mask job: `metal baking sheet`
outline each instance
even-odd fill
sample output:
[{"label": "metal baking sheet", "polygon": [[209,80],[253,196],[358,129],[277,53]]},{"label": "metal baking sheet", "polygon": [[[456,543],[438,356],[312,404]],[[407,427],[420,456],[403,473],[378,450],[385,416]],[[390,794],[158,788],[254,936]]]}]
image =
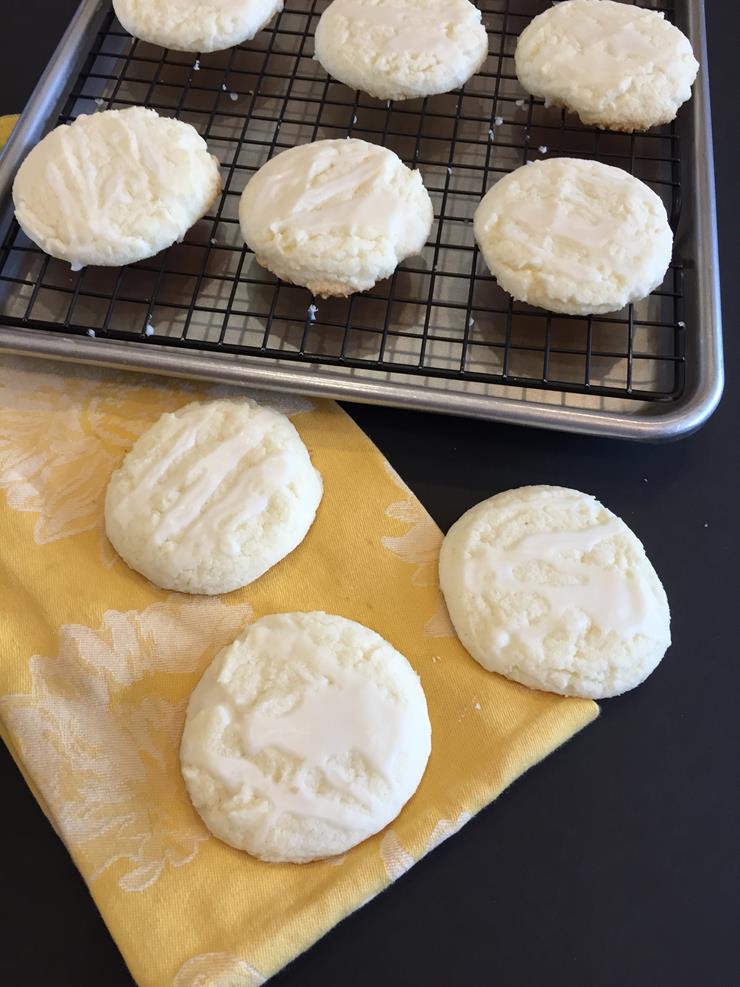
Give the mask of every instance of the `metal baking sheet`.
[{"label": "metal baking sheet", "polygon": [[[489,57],[482,70],[462,90],[422,100],[382,103],[331,81],[312,57],[314,28],[329,0],[288,1],[282,14],[252,42],[226,52],[197,56],[172,52],[131,39],[117,23],[107,2],[84,0],[30,101],[0,162],[3,241],[0,250],[0,349],[68,360],[409,407],[587,433],[645,439],[678,437],[703,424],[718,402],[723,383],[712,155],[703,6],[689,0],[652,4],[688,33],[702,67],[693,95],[675,123],[643,135],[616,134],[583,127],[575,118],[527,96],[516,81],[512,57],[518,33],[547,4],[533,0],[492,0],[480,6],[489,32]],[[140,104],[193,123],[222,162],[225,188],[216,210],[193,228],[183,243],[131,268],[71,271],[68,265],[45,256],[24,237],[11,217],[10,187],[20,161],[46,131],[83,113]],[[527,161],[554,155],[587,156],[624,168],[649,183],[664,199],[677,238],[674,258],[665,282],[650,298],[613,315],[585,318],[556,316],[511,300],[491,278],[474,244],[471,219],[477,203],[496,178]],[[243,245],[237,222],[238,197],[251,174],[270,156],[297,143],[349,135],[386,145],[421,171],[435,206],[435,225],[423,254],[404,263],[392,278],[349,300],[315,300],[303,289],[276,281]]]}]

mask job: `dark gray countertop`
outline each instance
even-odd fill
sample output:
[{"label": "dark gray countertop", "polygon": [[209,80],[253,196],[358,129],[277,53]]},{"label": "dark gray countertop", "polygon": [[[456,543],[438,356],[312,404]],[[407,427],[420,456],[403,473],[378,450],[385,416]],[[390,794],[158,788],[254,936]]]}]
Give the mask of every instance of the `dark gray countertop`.
[{"label": "dark gray countertop", "polygon": [[[505,488],[533,483],[563,484],[592,492],[636,529],[664,582],[673,611],[673,645],[658,671],[637,692],[603,704],[602,716],[584,734],[532,771],[463,830],[272,981],[285,987],[317,983],[367,985],[539,985],[729,985],[737,982],[740,959],[737,917],[740,912],[740,781],[738,568],[740,492],[740,404],[736,392],[738,284],[738,92],[737,49],[740,15],[735,4],[707,0],[728,382],[720,409],[700,433],[673,445],[641,446],[358,406],[351,412],[402,474],[444,529],[473,503]],[[130,985],[130,977],[70,860],[2,747],[3,918],[0,935],[0,983],[10,985]],[[75,6],[75,0],[24,0],[4,5],[0,43],[0,113],[20,110]]]}]

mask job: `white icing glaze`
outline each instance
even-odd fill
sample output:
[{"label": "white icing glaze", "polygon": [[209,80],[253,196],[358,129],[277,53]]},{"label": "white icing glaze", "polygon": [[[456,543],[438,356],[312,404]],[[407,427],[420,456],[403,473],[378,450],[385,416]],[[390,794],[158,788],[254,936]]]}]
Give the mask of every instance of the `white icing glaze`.
[{"label": "white icing glaze", "polygon": [[526,225],[534,232],[544,232],[554,237],[566,239],[599,250],[614,238],[614,222],[611,216],[604,216],[599,207],[599,198],[591,199],[582,193],[576,195],[570,194],[571,189],[565,189],[563,197],[555,201],[551,199],[528,199],[521,202],[515,216],[515,222]]},{"label": "white icing glaze", "polygon": [[358,140],[316,142],[277,156],[264,167],[265,177],[269,174],[270,181],[262,184],[259,197],[249,204],[252,226],[264,226],[277,236],[286,231],[300,243],[302,239],[324,234],[396,238],[401,226],[418,220],[413,219],[393,184],[393,177],[399,163],[390,152]]},{"label": "white icing glaze", "polygon": [[[544,640],[561,626],[565,613],[579,611],[605,635],[612,631],[627,639],[640,634],[659,639],[662,635],[656,608],[652,606],[645,587],[636,580],[612,568],[605,568],[581,559],[602,542],[621,534],[625,528],[616,517],[602,523],[577,531],[543,532],[522,537],[507,547],[478,546],[471,554],[470,563],[465,572],[466,589],[479,595],[493,590],[503,594],[527,594],[545,601],[547,609],[544,615],[524,626],[498,633],[492,643],[497,652],[516,640],[527,647],[541,652]],[[540,562],[559,580],[557,584],[541,578],[530,580],[518,573],[519,567]]]},{"label": "white icing glaze", "polygon": [[[455,30],[455,18],[445,17],[447,4],[441,3],[433,17],[427,7],[414,8],[407,5],[399,5],[393,1],[382,3],[363,0],[334,0],[333,13],[338,20],[340,15],[351,28],[353,34],[361,33],[373,36],[373,44],[377,45],[381,40],[384,52],[389,54],[437,56],[442,61],[448,56],[450,45],[450,33]],[[455,15],[459,14],[459,9],[453,9]]]},{"label": "white icing glaze", "polygon": [[687,39],[678,32],[669,28],[661,15],[628,4],[600,1],[574,6],[566,2],[546,12],[546,22],[553,32],[563,32],[551,38],[543,66],[543,75],[559,79],[566,77],[570,86],[579,86],[598,91],[617,91],[625,85],[625,79],[631,72],[637,75],[662,73],[670,77],[676,73],[677,55],[692,53]]},{"label": "white icing glaze", "polygon": [[[278,661],[287,655],[296,667],[312,669],[298,702],[288,711],[277,716],[259,705],[246,709],[236,704],[228,689],[211,685],[200,703],[196,692],[191,700],[190,717],[216,701],[224,732],[236,731],[244,755],[239,757],[212,749],[187,749],[186,758],[217,778],[235,794],[246,789],[258,801],[254,808],[263,830],[275,824],[283,814],[321,819],[346,830],[366,829],[370,818],[384,812],[384,804],[363,784],[353,783],[337,760],[351,753],[360,757],[366,768],[390,784],[396,751],[413,746],[412,727],[402,704],[389,698],[365,673],[341,667],[326,648],[316,647],[305,634],[280,631]],[[250,759],[270,748],[285,751],[300,761],[298,772],[288,780],[275,781]],[[277,646],[277,638],[270,630],[257,625],[251,629],[254,651]],[[318,793],[311,786],[321,777],[330,787]]]},{"label": "white icing glaze", "polygon": [[187,462],[187,455],[198,443],[199,429],[197,421],[187,420],[181,426],[172,445],[144,474],[135,488],[116,505],[116,512],[120,517],[139,516],[150,510],[157,486],[166,484],[180,490],[177,502],[161,512],[152,532],[152,541],[157,547],[174,538],[181,548],[196,553],[200,544],[212,544],[214,536],[220,540],[221,549],[236,556],[241,549],[234,535],[235,528],[264,511],[273,492],[289,483],[299,464],[297,454],[282,451],[268,455],[255,466],[242,467],[243,458],[263,441],[270,422],[270,415],[264,412],[255,416],[250,423],[193,462]]},{"label": "white icing glaze", "polygon": [[[628,175],[613,168],[609,173],[608,184],[590,177],[580,172],[563,178],[558,185],[557,197],[532,194],[523,196],[507,216],[507,234],[516,238],[514,227],[524,227],[529,236],[520,240],[531,246],[532,236],[539,238],[545,235],[597,254],[620,239],[619,213],[623,221],[635,211],[638,202],[650,208],[654,196],[651,190]],[[579,260],[571,255],[559,259],[558,250],[547,250],[548,269],[572,273]],[[629,269],[634,263],[632,256],[625,256],[623,263]],[[621,201],[621,207],[605,208],[606,202]],[[620,265],[619,255],[610,258],[613,265]],[[585,265],[581,276],[593,276]]]},{"label": "white icing glaze", "polygon": [[645,33],[646,19],[641,9],[617,4],[612,5],[600,3],[591,16],[574,17],[569,22],[568,31],[571,42],[582,49],[583,62],[579,63],[579,69],[588,66],[593,74],[603,72],[606,60],[605,54],[614,59],[639,58],[650,58],[655,64],[662,60],[669,63],[674,53],[657,50]]}]

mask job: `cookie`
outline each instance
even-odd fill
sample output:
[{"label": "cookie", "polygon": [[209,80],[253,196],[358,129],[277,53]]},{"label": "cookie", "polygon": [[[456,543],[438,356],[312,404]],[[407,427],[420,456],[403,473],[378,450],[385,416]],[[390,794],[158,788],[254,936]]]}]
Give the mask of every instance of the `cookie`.
[{"label": "cookie", "polygon": [[219,839],[266,861],[300,863],[343,853],[391,823],[414,793],[424,773],[431,747],[431,730],[425,698],[419,679],[406,659],[374,631],[342,617],[317,612],[278,614],[260,618],[216,656],[190,697],[180,751],[182,771],[191,800],[209,830]]},{"label": "cookie", "polygon": [[591,160],[558,158],[530,163],[501,178],[487,193],[473,215],[475,237],[487,264],[500,286],[516,299],[554,312],[579,315],[614,312],[646,296],[662,283],[671,260],[673,238],[663,201],[647,185],[620,169]]},{"label": "cookie", "polygon": [[488,54],[488,37],[479,10],[467,0],[334,0],[321,16],[315,34],[315,57],[331,76],[351,88],[385,100],[400,100],[443,93],[460,87],[481,68]]},{"label": "cookie", "polygon": [[257,256],[258,262],[284,280],[306,287],[318,296],[344,296],[371,288],[376,282],[391,275],[402,260],[421,251],[429,235],[433,219],[433,206],[418,171],[411,171],[391,150],[357,139],[335,139],[301,145],[282,152],[262,166],[246,185],[240,201],[239,218],[244,239]]},{"label": "cookie", "polygon": [[283,0],[112,0],[117,18],[126,31],[143,41],[178,51],[198,52],[203,53],[224,50],[250,40],[271,21],[276,14],[283,9]]},{"label": "cookie", "polygon": [[208,151],[206,143],[191,125],[158,115],[154,110],[138,107],[80,116],[70,125],[57,126],[27,156],[14,179],[13,196],[16,218],[24,233],[46,253],[70,263],[75,270],[89,265],[120,266],[148,258],[183,238],[191,226],[209,211],[221,190],[219,163]]},{"label": "cookie", "polygon": [[680,106],[689,99],[699,66],[686,35],[666,20],[662,12],[610,0],[565,0],[535,17],[519,37],[515,53],[516,73],[523,87],[531,94],[544,98],[547,103],[562,106],[578,114],[583,123],[619,131],[642,131],[673,120]]},{"label": "cookie", "polygon": [[670,614],[665,592],[637,536],[617,517],[590,495],[554,486],[532,486],[503,492],[473,507],[454,524],[444,539],[440,555],[440,583],[456,633],[468,651],[483,667],[530,687],[567,695],[598,699],[618,695],[640,684],[657,666],[670,644]]},{"label": "cookie", "polygon": [[106,534],[119,555],[131,567],[162,588],[207,595],[225,593],[253,582],[299,545],[312,525],[322,494],[322,482],[299,435],[288,418],[278,412],[249,400],[223,400],[189,404],[176,412],[165,414],[140,437],[108,484],[105,506]]}]

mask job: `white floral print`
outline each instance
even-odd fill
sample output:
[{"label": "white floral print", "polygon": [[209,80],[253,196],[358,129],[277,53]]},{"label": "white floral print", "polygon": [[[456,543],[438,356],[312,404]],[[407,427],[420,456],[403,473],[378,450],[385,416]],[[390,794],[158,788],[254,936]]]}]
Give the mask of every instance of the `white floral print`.
[{"label": "white floral print", "polygon": [[178,751],[186,701],[171,702],[157,687],[157,677],[188,674],[203,668],[219,648],[231,641],[250,616],[249,606],[227,606],[216,599],[171,597],[140,612],[107,612],[97,630],[77,624],[60,628],[58,653],[53,657],[34,655],[30,660],[31,692],[0,698],[0,712],[57,828],[74,855],[86,881],[91,882],[117,864],[118,884],[123,891],[141,891],[152,885],[166,867],[180,867],[192,860],[208,834],[187,800],[178,766]]},{"label": "white floral print", "polygon": [[[412,584],[419,587],[438,586],[438,558],[443,536],[436,524],[390,464],[385,462],[386,469],[396,485],[407,495],[404,500],[391,503],[386,509],[385,516],[410,525],[409,529],[401,536],[383,536],[381,540],[384,547],[404,562],[415,567],[411,577]],[[424,625],[424,636],[432,638],[451,637],[455,634],[440,590],[436,596],[436,608]]]}]

